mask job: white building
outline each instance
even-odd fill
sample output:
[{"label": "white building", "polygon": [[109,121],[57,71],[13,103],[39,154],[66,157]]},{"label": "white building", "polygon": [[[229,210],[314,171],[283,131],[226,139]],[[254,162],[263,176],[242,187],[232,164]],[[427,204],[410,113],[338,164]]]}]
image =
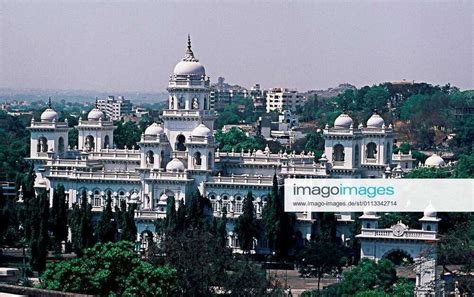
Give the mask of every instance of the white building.
[{"label": "white building", "polygon": [[[351,118],[346,114],[340,115],[332,128],[326,127],[324,134],[326,142],[325,154],[316,164],[313,153],[272,152],[267,148],[263,151],[219,152],[213,133],[216,114],[210,107],[210,81],[203,66],[195,57],[189,40],[185,56],[175,67],[168,84],[169,95],[168,108],[162,112],[163,125],[155,123],[149,126],[142,135],[137,148],[115,149],[113,145],[113,132],[116,127],[110,121],[106,121],[103,111],[96,108],[89,112],[87,121],[80,121],[78,125],[79,139],[77,148],[68,148],[67,135],[69,129],[67,123],[58,121],[58,114],[50,107],[43,112],[40,123],[33,119],[29,128],[31,132],[31,148],[30,159],[34,162],[37,175],[35,187],[47,189],[52,197],[53,189],[61,184],[65,187],[69,205],[79,202],[84,192],[92,205],[94,211],[101,211],[109,194],[116,204],[125,199],[129,203],[137,203],[136,220],[139,233],[153,226],[154,220],[165,216],[167,198],[173,196],[178,204],[180,200],[187,201],[196,189],[211,200],[214,216],[220,216],[222,207],[227,207],[229,222],[229,244],[237,242],[231,222],[242,213],[242,204],[248,192],[252,191],[257,217],[261,217],[261,213],[272,186],[272,176],[276,173],[281,181],[288,177],[303,178],[360,177],[390,177],[384,173],[392,167],[391,148],[393,141],[393,131],[391,126],[386,127],[379,115],[372,116],[365,127],[353,128]],[[305,238],[309,238],[313,221],[312,213],[299,213],[297,226]],[[351,221],[351,214],[339,215],[340,221]],[[258,243],[259,248],[265,246],[263,241]]]},{"label": "white building", "polygon": [[96,103],[96,107],[100,110],[104,112],[111,120],[115,121],[120,119],[124,115],[130,114],[132,111],[132,105],[130,100],[126,99],[122,96],[118,96],[116,99],[114,96],[109,96],[105,99],[98,99]]},{"label": "white building", "polygon": [[283,112],[285,110],[289,110],[294,112],[298,107],[302,107],[304,104],[303,95],[297,92],[297,90],[293,90],[284,88],[272,88],[267,92],[266,97],[266,113],[273,111]]}]

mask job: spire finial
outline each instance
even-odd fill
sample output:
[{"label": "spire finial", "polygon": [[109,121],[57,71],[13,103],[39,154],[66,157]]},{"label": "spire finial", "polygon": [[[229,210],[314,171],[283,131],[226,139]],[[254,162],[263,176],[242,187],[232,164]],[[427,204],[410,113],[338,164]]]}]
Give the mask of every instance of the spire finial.
[{"label": "spire finial", "polygon": [[48,102],[48,108],[50,108],[51,110],[52,106],[51,101],[51,97],[49,97]]},{"label": "spire finial", "polygon": [[185,56],[183,59],[183,61],[189,61],[198,62],[198,61],[194,56],[194,54],[191,47],[191,43],[190,34],[188,34],[187,49]]},{"label": "spire finial", "polygon": [[96,97],[95,100],[95,108],[98,108],[98,97]]}]

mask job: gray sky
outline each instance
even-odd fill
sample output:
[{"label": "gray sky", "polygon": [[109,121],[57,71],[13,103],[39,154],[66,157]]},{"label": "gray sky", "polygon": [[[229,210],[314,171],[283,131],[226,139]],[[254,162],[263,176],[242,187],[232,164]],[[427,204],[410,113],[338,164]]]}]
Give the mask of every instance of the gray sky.
[{"label": "gray sky", "polygon": [[347,1],[325,2],[321,1],[281,2],[212,2],[90,1],[12,1],[0,0],[0,87],[56,89],[79,89],[109,91],[163,91],[174,66],[184,56],[187,32],[191,34],[194,53],[206,67],[206,72],[214,83],[219,75],[225,77],[227,82],[240,84],[247,87],[259,82],[265,88],[277,86],[294,87],[300,90],[321,89],[347,82],[360,86],[387,81],[404,79],[441,84],[450,83],[464,89],[474,89],[473,64],[473,27],[474,1]]}]

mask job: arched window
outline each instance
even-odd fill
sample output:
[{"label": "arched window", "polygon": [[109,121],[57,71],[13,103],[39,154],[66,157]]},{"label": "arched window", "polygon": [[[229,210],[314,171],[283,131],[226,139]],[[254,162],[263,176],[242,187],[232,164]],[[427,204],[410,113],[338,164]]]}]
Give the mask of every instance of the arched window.
[{"label": "arched window", "polygon": [[226,210],[229,214],[230,210],[230,205],[229,196],[227,195],[223,195],[222,198],[222,209],[226,208]]},{"label": "arched window", "polygon": [[235,198],[235,212],[238,213],[242,213],[242,205],[243,200],[242,196],[238,195]]},{"label": "arched window", "polygon": [[109,148],[110,146],[110,140],[108,135],[107,134],[104,138],[104,148]]},{"label": "arched window", "polygon": [[185,143],[185,136],[181,134],[177,136],[176,141],[176,145],[175,149],[178,151],[184,151],[186,150]]},{"label": "arched window", "polygon": [[96,207],[100,207],[101,205],[101,196],[99,190],[95,190],[94,193],[92,201],[93,199],[93,206]]},{"label": "arched window", "polygon": [[340,144],[338,144],[333,147],[333,161],[344,161],[345,154],[344,153],[344,146]]},{"label": "arched window", "polygon": [[90,151],[89,152],[94,150],[95,146],[94,137],[92,135],[88,135],[85,140],[85,147],[86,151]]},{"label": "arched window", "polygon": [[48,151],[48,147],[47,138],[43,136],[38,139],[37,152],[46,152]]},{"label": "arched window", "polygon": [[218,204],[216,200],[216,195],[214,194],[210,194],[209,197],[210,203],[211,201],[211,205],[213,212],[219,211],[218,210]]},{"label": "arched window", "polygon": [[63,153],[64,151],[64,141],[63,137],[59,137],[58,142],[58,151],[59,153]]},{"label": "arched window", "polygon": [[377,148],[376,144],[372,142],[368,143],[366,148],[367,152],[366,153],[366,157],[369,159],[375,159],[375,156],[377,152],[376,148]]},{"label": "arched window", "polygon": [[371,228],[371,227],[370,223],[367,223],[366,226],[366,228]]},{"label": "arched window", "polygon": [[359,145],[356,144],[354,150],[354,163],[357,167],[359,165],[360,161],[360,152]]},{"label": "arched window", "polygon": [[427,231],[431,231],[431,225],[427,225],[426,229]]},{"label": "arched window", "polygon": [[196,152],[193,157],[193,159],[194,165],[199,166],[203,163],[202,162],[201,153],[200,152]]},{"label": "arched window", "polygon": [[152,151],[148,151],[146,155],[146,164],[149,165],[153,165],[154,161],[154,155]]}]

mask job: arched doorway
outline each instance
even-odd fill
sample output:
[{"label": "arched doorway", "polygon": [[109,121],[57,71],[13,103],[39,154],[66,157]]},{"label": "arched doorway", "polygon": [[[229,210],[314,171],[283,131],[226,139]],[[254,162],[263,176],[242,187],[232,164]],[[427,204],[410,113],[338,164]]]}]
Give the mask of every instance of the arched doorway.
[{"label": "arched doorway", "polygon": [[43,136],[38,139],[37,150],[37,152],[46,152],[48,151],[48,147],[47,138]]},{"label": "arched doorway", "polygon": [[185,142],[185,136],[181,134],[177,136],[176,141],[175,149],[178,151],[186,151]]},{"label": "arched doorway", "polygon": [[152,151],[148,151],[146,154],[146,164],[149,165],[153,165],[154,163],[154,153]]},{"label": "arched doorway", "polygon": [[375,156],[377,152],[377,145],[375,143],[371,142],[367,144],[367,150],[366,157],[369,159],[375,159]]},{"label": "arched doorway", "polygon": [[343,162],[345,157],[344,151],[344,147],[342,144],[338,144],[333,147],[333,161],[339,162]]},{"label": "arched doorway", "polygon": [[108,135],[107,134],[104,138],[104,148],[109,148],[110,146],[110,139]]},{"label": "arched doorway", "polygon": [[95,146],[94,137],[92,135],[88,135],[85,140],[85,147],[86,151],[90,151],[89,152],[94,150]]},{"label": "arched doorway", "polygon": [[63,137],[59,137],[58,142],[58,153],[62,154],[64,151],[64,141]]},{"label": "arched doorway", "polygon": [[202,165],[202,161],[201,154],[200,152],[196,152],[193,157],[193,162],[196,167],[200,167]]}]

